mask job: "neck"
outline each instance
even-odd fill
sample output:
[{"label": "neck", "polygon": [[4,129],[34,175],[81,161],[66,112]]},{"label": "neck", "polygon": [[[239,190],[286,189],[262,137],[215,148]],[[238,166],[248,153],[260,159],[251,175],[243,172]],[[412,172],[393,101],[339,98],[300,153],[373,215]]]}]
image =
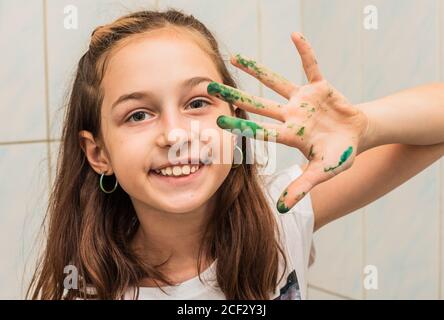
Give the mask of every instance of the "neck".
[{"label": "neck", "polygon": [[133,202],[140,224],[133,241],[133,248],[144,256],[148,257],[153,264],[160,264],[168,260],[164,267],[167,270],[179,269],[185,265],[196,265],[198,256],[198,252],[203,240],[203,233],[210,217],[214,211],[215,205],[213,196],[210,200],[200,207],[190,212],[174,213],[156,210],[152,208],[147,207],[143,204]]}]

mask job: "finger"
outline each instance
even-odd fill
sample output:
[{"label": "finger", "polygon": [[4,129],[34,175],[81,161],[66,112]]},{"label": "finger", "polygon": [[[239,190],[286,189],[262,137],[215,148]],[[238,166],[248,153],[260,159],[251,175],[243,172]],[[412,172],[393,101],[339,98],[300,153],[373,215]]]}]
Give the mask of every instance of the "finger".
[{"label": "finger", "polygon": [[231,131],[232,133],[243,136],[249,137],[260,140],[277,142],[283,143],[282,139],[283,133],[283,129],[281,125],[277,124],[258,122],[240,118],[222,115],[217,118],[217,124],[220,128]]},{"label": "finger", "polygon": [[287,99],[289,99],[292,93],[298,89],[298,86],[294,84],[284,77],[274,72],[265,66],[248,57],[238,54],[231,58],[231,63],[235,66],[241,69],[256,78],[266,86],[279,94]]},{"label": "finger", "polygon": [[302,62],[305,73],[309,82],[322,81],[323,77],[316,59],[314,51],[308,41],[304,38],[302,34],[295,32],[294,31],[291,35],[292,40],[294,43],[301,57]]},{"label": "finger", "polygon": [[309,163],[308,167],[303,172],[297,179],[293,181],[286,187],[276,203],[276,207],[279,213],[286,213],[298,203],[306,194],[310,192],[313,187],[321,182],[319,178],[319,174],[314,173],[318,170],[313,170]]},{"label": "finger", "polygon": [[[281,195],[276,205],[277,208],[280,213],[286,213],[308,193],[312,188],[321,183],[332,178],[334,176],[350,167],[350,161],[347,161],[353,156],[353,147],[349,146],[341,155],[338,161],[331,165],[326,164],[323,157],[321,159],[310,161],[307,167],[300,176],[287,187]],[[313,158],[313,150],[311,147],[308,159]]]},{"label": "finger", "polygon": [[253,96],[247,93],[232,87],[216,82],[211,82],[207,88],[207,92],[211,95],[215,96],[227,102],[234,104],[239,107],[246,111],[269,117],[280,121],[284,121],[285,119],[284,113],[282,105],[270,100],[264,98]]}]

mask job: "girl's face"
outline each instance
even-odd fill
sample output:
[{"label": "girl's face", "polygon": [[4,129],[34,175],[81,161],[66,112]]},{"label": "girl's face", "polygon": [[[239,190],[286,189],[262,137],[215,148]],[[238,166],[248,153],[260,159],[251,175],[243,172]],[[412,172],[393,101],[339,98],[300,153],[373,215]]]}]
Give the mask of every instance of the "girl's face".
[{"label": "girl's face", "polygon": [[[234,145],[234,135],[219,128],[216,123],[217,116],[231,114],[229,104],[207,94],[207,84],[212,81],[222,82],[214,63],[206,53],[189,37],[184,34],[179,36],[165,30],[160,30],[131,40],[114,51],[110,57],[102,83],[104,98],[101,111],[102,129],[108,166],[115,174],[121,187],[129,194],[136,208],[152,209],[176,213],[193,211],[206,205],[222,183],[230,171]],[[186,167],[179,163],[175,169],[173,161],[184,159],[192,165]],[[193,163],[190,159],[199,159],[209,164]],[[171,168],[172,176],[163,176],[162,171],[169,173]],[[206,155],[213,159],[213,163],[208,163]],[[224,160],[221,152],[225,149],[227,153]],[[206,138],[200,135],[206,133]]]}]

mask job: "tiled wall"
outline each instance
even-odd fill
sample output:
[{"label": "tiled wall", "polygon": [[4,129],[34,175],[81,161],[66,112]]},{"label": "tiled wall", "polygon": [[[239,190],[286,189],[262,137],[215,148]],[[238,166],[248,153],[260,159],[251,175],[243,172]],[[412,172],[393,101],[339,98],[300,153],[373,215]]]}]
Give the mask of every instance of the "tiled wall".
[{"label": "tiled wall", "polygon": [[[78,59],[87,48],[90,33],[94,28],[132,10],[177,7],[193,14],[213,30],[222,47],[224,55],[240,52],[258,59],[296,83],[305,82],[297,53],[290,39],[290,31],[302,31],[314,47],[323,72],[329,81],[355,103],[383,96],[404,88],[431,81],[444,81],[444,0],[248,0],[244,1],[226,0],[219,2],[203,0],[94,0],[0,0],[0,257],[0,298],[23,298],[24,284],[29,279],[38,243],[34,239],[42,219],[49,194],[48,184],[53,180],[64,103]],[[444,244],[443,240],[444,164],[442,159],[396,190],[368,206],[320,230],[316,235],[317,261],[310,271],[309,298],[328,299],[423,298],[444,298]],[[238,70],[230,67],[244,90],[278,100],[283,99]],[[364,266],[369,264],[378,267],[379,290],[366,290],[362,285]],[[299,151],[278,145],[280,169],[303,160]],[[364,7],[369,4],[375,5],[379,14],[379,30],[363,29]],[[66,5],[76,5],[79,15],[79,27],[76,31],[63,28],[64,10]]]}]

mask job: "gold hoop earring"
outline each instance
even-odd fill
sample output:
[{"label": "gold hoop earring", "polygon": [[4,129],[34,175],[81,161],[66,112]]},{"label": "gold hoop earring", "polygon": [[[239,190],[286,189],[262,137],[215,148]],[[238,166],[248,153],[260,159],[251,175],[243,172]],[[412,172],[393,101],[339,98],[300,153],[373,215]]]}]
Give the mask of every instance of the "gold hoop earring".
[{"label": "gold hoop earring", "polygon": [[104,193],[108,194],[113,193],[116,189],[118,185],[117,177],[116,180],[114,188],[110,191],[105,190],[103,185],[103,181],[104,173],[102,173],[100,178],[99,183],[100,188]]},{"label": "gold hoop earring", "polygon": [[232,169],[239,167],[242,164],[243,160],[243,152],[241,148],[236,144],[236,145],[234,150],[238,149],[236,150],[239,150],[241,159],[240,163],[239,163],[236,165],[233,164],[232,167]]}]

